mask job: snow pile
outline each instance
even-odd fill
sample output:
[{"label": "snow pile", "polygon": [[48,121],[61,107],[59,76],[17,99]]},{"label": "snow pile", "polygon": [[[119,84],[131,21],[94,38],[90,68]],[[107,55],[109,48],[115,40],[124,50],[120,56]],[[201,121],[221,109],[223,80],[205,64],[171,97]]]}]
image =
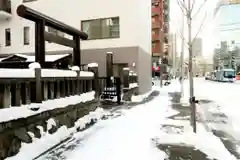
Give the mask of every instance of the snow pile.
[{"label": "snow pile", "polygon": [[[81,94],[82,95],[77,95],[68,97],[50,100],[44,101],[40,104],[30,103],[32,104],[27,105],[23,105],[19,107],[15,107],[5,108],[0,110],[0,115],[1,119],[0,122],[4,122],[12,120],[26,117],[38,114],[39,113],[49,110],[52,110],[58,108],[63,108],[70,105],[74,105],[79,103],[84,102],[90,101],[95,99],[95,92],[93,91],[90,92]],[[36,104],[38,109],[40,110],[34,111],[32,111],[31,108],[36,108]]]},{"label": "snow pile", "polygon": [[[67,138],[70,138],[73,134],[77,132],[77,128],[79,128],[84,129],[86,125],[90,123],[92,119],[96,121],[101,119],[108,112],[104,112],[102,108],[98,108],[94,111],[93,111],[81,118],[76,122],[74,127],[69,129],[65,126],[63,126],[57,130],[54,134],[50,134],[46,132],[44,132],[42,127],[38,126],[40,129],[42,137],[40,139],[35,137],[33,133],[29,132],[29,135],[33,138],[33,142],[29,144],[23,143],[19,153],[15,156],[5,159],[8,160],[18,160],[23,159],[27,160],[34,159],[35,157],[49,149],[55,145],[61,142]],[[48,129],[52,128],[50,126],[56,125],[55,121],[52,118],[47,121]]]},{"label": "snow pile", "polygon": [[85,71],[80,71],[80,77],[93,77],[94,75],[94,73],[93,72]]},{"label": "snow pile", "polygon": [[75,122],[75,126],[76,130],[78,128],[83,129],[85,128],[87,124],[91,123],[92,119],[95,122],[101,119],[106,113],[102,108],[97,108],[95,111],[91,112],[87,115],[86,115],[78,120],[78,121]]},{"label": "snow pile", "polygon": [[[94,159],[103,160],[111,160],[113,159],[118,160],[127,159],[150,160],[160,160],[166,157],[165,153],[161,152],[155,145],[151,140],[151,139],[159,129],[159,123],[164,117],[165,111],[168,107],[168,98],[160,96],[146,104],[142,104],[135,107],[130,110],[125,110],[123,115],[119,117],[114,119],[104,121],[103,123],[99,123],[93,126],[94,133],[92,133],[90,138],[82,138],[82,145],[79,145],[75,150],[70,152],[67,159],[72,160],[78,160],[80,155],[82,160],[90,160]],[[78,133],[74,136],[78,138]],[[161,102],[161,106],[159,106],[159,102]]]},{"label": "snow pile", "polygon": [[31,69],[40,68],[41,68],[40,64],[37,62],[32,62],[34,63],[30,63],[28,67]]},{"label": "snow pile", "polygon": [[[29,144],[23,143],[20,149],[20,151],[17,155],[12,157],[6,158],[6,160],[29,160],[33,159],[40,154],[45,151],[49,149],[54,145],[59,143],[68,137],[70,137],[71,134],[69,130],[66,126],[62,126],[62,127],[58,129],[58,131],[53,134],[52,135],[47,133],[41,138],[40,139],[35,137],[33,138],[33,142]],[[30,133],[31,136],[35,136],[34,135]]]},{"label": "snow pile", "polygon": [[78,66],[74,66],[70,68],[72,69],[70,70],[75,71],[80,71],[80,68]]},{"label": "snow pile", "polygon": [[[29,69],[11,69],[3,68],[5,69],[0,69],[0,77],[3,78],[34,78],[35,76],[35,70],[33,69],[40,68],[42,67],[39,64],[39,63],[34,62],[29,65]],[[41,76],[44,77],[76,77],[77,75],[75,68],[76,70],[80,67],[76,68],[78,66],[74,66],[73,68],[72,66],[72,70],[68,70],[52,69],[41,69]],[[80,71],[80,77],[92,77],[95,75],[91,72],[85,71]]]},{"label": "snow pile", "polygon": [[131,98],[131,102],[140,102],[147,98],[153,91],[153,87],[150,91],[143,94],[137,95],[133,95]]},{"label": "snow pile", "polygon": [[[214,136],[212,132],[207,132],[202,124],[197,124],[197,134],[193,133],[188,121],[176,120],[166,120],[163,124],[167,125],[180,126],[184,126],[184,133],[180,134],[176,134],[166,133],[162,131],[158,134],[157,143],[160,144],[180,144],[186,146],[192,146],[206,154],[211,159],[226,160],[235,160],[236,158],[232,155],[230,154],[221,141],[218,137]],[[211,145],[209,145],[209,142],[211,142]]]},{"label": "snow pile", "polygon": [[54,126],[56,126],[56,123],[54,119],[53,118],[49,118],[51,119],[47,120],[47,130],[49,130]]},{"label": "snow pile", "polygon": [[138,87],[138,83],[130,83],[129,86],[130,90],[132,88],[134,88]]},{"label": "snow pile", "polygon": [[98,64],[96,63],[90,63],[89,62],[88,67],[92,68],[93,67],[98,67]]}]

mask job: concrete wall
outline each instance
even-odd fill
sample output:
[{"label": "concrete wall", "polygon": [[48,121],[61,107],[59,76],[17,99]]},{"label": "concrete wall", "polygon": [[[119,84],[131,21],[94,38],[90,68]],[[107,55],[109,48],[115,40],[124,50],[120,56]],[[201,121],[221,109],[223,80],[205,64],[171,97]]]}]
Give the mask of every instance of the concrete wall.
[{"label": "concrete wall", "polygon": [[[150,54],[139,47],[123,47],[121,48],[109,48],[101,49],[83,50],[82,53],[82,62],[83,64],[87,64],[93,62],[95,62],[99,64],[99,76],[106,76],[106,52],[111,51],[114,53],[113,56],[113,63],[126,63],[128,64],[130,69],[137,72],[138,73],[139,85],[139,89],[140,93],[144,93],[150,90],[152,85],[151,78],[151,54]],[[136,67],[132,67],[133,63],[135,63]]]},{"label": "concrete wall", "polygon": [[[151,27],[151,0],[132,0],[127,2],[120,0],[103,0],[99,1],[95,0],[91,1],[87,0],[73,0],[69,1],[63,0],[39,0],[37,1],[29,2],[24,4],[49,16],[61,21],[78,29],[81,29],[81,21],[84,20],[112,17],[120,16],[120,38],[111,39],[91,40],[82,41],[81,45],[82,53],[82,63],[86,64],[95,61],[100,64],[105,64],[105,53],[108,51],[114,52],[114,63],[128,63],[130,66],[136,62],[138,73],[143,79],[140,78],[141,84],[145,83],[148,86],[152,85],[149,80],[150,76],[151,60]],[[12,19],[5,21],[0,21],[0,35],[4,35],[5,29],[7,28],[11,28],[12,41],[12,45],[8,47],[5,47],[5,36],[0,36],[0,53],[5,54],[34,52],[34,43],[35,31],[33,23],[19,17],[16,13],[17,6],[21,4],[23,0],[12,0],[12,6],[13,14]],[[23,26],[30,26],[30,45],[24,46],[23,43]],[[46,42],[46,51],[66,50],[70,50],[70,48],[65,47],[51,43]],[[100,70],[100,75],[104,75],[104,65]],[[138,58],[138,53],[142,55]],[[140,52],[138,48],[142,48]],[[147,91],[146,89],[141,91]]]},{"label": "concrete wall", "polygon": [[[93,40],[86,41],[82,42],[81,47],[85,49],[116,47],[136,46],[143,45],[142,40],[145,42],[146,34],[151,35],[150,31],[146,30],[146,25],[151,28],[151,24],[147,22],[150,21],[150,18],[145,16],[143,20],[143,15],[148,12],[149,8],[147,4],[149,0],[146,1],[142,0],[140,4],[139,0],[132,0],[127,2],[120,0],[103,0],[99,1],[95,0],[91,1],[87,0],[73,0],[69,1],[63,0],[40,0],[36,1],[30,2],[24,4],[28,6],[52,17],[63,22],[68,24],[78,29],[82,28],[81,27],[81,20],[93,19],[120,16],[120,38],[111,39]],[[21,4],[23,0],[12,0],[12,7],[13,15],[11,19],[4,21],[0,21],[0,45],[1,43],[0,53],[17,53],[34,52],[34,25],[33,23],[21,18],[16,14],[16,10],[17,6]],[[23,43],[23,26],[30,26],[30,45],[24,46]],[[9,47],[5,47],[5,39],[4,32],[6,28],[11,28],[12,41],[12,45]],[[64,50],[68,49],[67,47],[46,43],[46,49],[49,51],[60,50]],[[145,4],[148,7],[141,7]],[[151,41],[149,41],[149,46],[151,45]],[[149,14],[152,12],[149,9]],[[139,21],[141,16],[141,23]],[[141,35],[141,41],[139,40]],[[144,24],[142,27],[141,24]]]}]

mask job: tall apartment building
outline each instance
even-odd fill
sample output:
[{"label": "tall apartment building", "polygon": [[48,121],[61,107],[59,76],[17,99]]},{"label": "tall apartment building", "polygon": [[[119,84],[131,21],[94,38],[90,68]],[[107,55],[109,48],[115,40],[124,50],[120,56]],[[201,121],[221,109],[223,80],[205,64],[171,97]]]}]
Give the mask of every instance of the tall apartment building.
[{"label": "tall apartment building", "polygon": [[162,57],[166,51],[164,48],[164,43],[168,44],[168,37],[169,19],[169,0],[152,0],[152,60],[154,61],[158,61],[160,57]]},{"label": "tall apartment building", "polygon": [[[89,36],[88,40],[81,41],[81,60],[82,64],[87,64],[93,62],[99,63],[99,72],[100,76],[106,75],[105,58],[106,52],[113,52],[113,60],[114,64],[130,66],[132,70],[136,70],[138,74],[140,87],[140,92],[147,92],[151,87],[151,48],[151,18],[151,2],[144,0],[134,0],[128,1],[127,6],[125,1],[119,0],[110,0],[92,1],[82,0],[84,1],[74,0],[69,1],[65,0],[0,0],[0,56],[5,56],[15,54],[34,54],[35,38],[35,28],[34,23],[19,17],[16,12],[17,7],[22,4],[67,24],[78,29],[85,31]],[[67,47],[58,45],[53,43],[45,42],[47,54],[51,54],[72,53],[72,49]],[[46,28],[46,30],[66,38],[72,38],[72,37],[50,28]]]},{"label": "tall apartment building", "polygon": [[214,26],[215,30],[214,29],[213,35],[215,38],[216,44],[220,44],[221,41],[225,41],[229,42],[233,41],[239,46],[240,46],[239,41],[240,43],[240,25],[238,16],[235,16],[240,14],[240,0],[219,0],[215,12]]}]

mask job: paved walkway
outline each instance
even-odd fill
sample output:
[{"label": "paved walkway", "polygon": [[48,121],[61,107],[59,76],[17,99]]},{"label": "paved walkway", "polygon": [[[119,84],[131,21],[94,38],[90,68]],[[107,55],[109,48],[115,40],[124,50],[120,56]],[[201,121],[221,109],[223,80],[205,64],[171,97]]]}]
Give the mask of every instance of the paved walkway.
[{"label": "paved walkway", "polygon": [[[208,110],[205,108],[201,108],[205,117],[203,119],[201,113],[197,113],[197,119],[198,123],[202,123],[208,131],[212,132],[215,136],[219,137],[227,150],[238,159],[240,159],[240,155],[237,150],[237,145],[240,144],[240,143],[233,138],[230,134],[226,132],[226,128],[230,128],[229,127],[228,117],[224,114],[220,112],[221,111],[212,113]],[[200,152],[202,151],[197,150],[192,146],[164,144],[160,144],[159,147],[160,149],[165,151],[169,156],[169,160],[186,160],[190,159],[197,160],[209,160],[205,153]],[[189,106],[185,106],[180,103],[180,96],[176,93],[171,93],[169,94],[172,98],[173,96],[172,103],[173,101],[172,108],[178,111],[178,112],[180,112],[175,115],[169,117],[169,119],[176,120],[190,121],[190,119],[191,111]],[[175,134],[181,134],[184,132],[182,126],[168,125],[162,125],[162,129],[163,128],[168,132],[175,132]],[[203,104],[209,104],[208,107],[214,107],[211,103],[213,102],[209,100],[200,100],[199,107],[202,107]]]},{"label": "paved walkway", "polygon": [[[164,151],[168,156],[168,159],[165,160],[210,160],[207,156],[207,155],[202,152],[198,150],[193,146],[186,145],[184,144],[159,144],[158,147],[159,149]],[[190,121],[190,107],[186,106],[183,106],[180,102],[180,97],[179,93],[169,93],[169,97],[170,95],[172,98],[172,106],[171,106],[173,109],[178,111],[178,113],[169,117],[168,118],[172,120],[177,120]],[[184,132],[184,127],[175,125],[163,124],[161,130],[169,134],[183,134]]]}]

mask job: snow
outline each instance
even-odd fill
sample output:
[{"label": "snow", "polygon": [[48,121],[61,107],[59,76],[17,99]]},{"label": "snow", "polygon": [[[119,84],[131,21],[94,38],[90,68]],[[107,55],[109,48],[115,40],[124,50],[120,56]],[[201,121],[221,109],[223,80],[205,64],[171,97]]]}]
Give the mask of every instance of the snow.
[{"label": "snow", "polygon": [[150,95],[150,94],[154,91],[152,90],[156,88],[154,86],[151,91],[150,89],[150,91],[145,93],[146,94],[134,95],[131,97],[131,102],[141,102],[142,101]]},{"label": "snow", "polygon": [[[81,157],[81,160],[90,160],[94,159],[103,160],[121,160],[125,159],[152,160],[157,160],[165,158],[165,153],[158,150],[154,143],[151,142],[151,139],[159,128],[159,122],[163,117],[164,111],[167,107],[168,101],[168,98],[159,96],[159,97],[152,101],[146,104],[139,105],[131,110],[126,111],[123,115],[117,118],[97,124],[97,125],[93,127],[97,128],[104,127],[100,130],[96,131],[92,134],[91,138],[83,139],[82,144],[75,150],[68,155],[68,160],[77,160]],[[155,105],[160,101],[162,102],[162,106]],[[79,135],[76,133],[76,137]]]},{"label": "snow", "polygon": [[54,126],[56,126],[56,123],[53,118],[49,118],[51,119],[47,120],[47,130],[49,130]]},{"label": "snow", "polygon": [[[39,125],[39,128],[41,128],[42,137],[39,139],[35,137],[33,133],[29,132],[29,136],[33,137],[33,142],[29,144],[23,143],[19,153],[15,156],[5,159],[8,160],[29,160],[33,159],[39,155],[40,154],[49,149],[53,146],[70,137],[75,133],[77,132],[77,128],[85,128],[86,124],[90,123],[92,119],[98,120],[102,117],[107,113],[102,110],[104,109],[98,108],[95,111],[91,112],[78,120],[75,124],[75,126],[69,129],[65,126],[63,126],[60,128],[53,134],[52,135],[43,131],[41,127]],[[55,124],[55,122],[53,119],[49,119],[47,123]],[[88,132],[90,131],[84,131],[80,133],[83,134]]]},{"label": "snow", "polygon": [[30,63],[28,67],[31,69],[40,68],[41,68],[40,64],[37,62],[32,62],[34,63]]},{"label": "snow", "polygon": [[[95,93],[96,92],[92,91],[91,92],[80,94],[82,95],[77,95],[68,97],[51,100],[43,101],[43,102],[38,104],[32,103],[28,105],[23,105],[19,107],[15,107],[5,108],[0,110],[0,118],[1,116],[0,122],[4,122],[21,118],[24,118],[30,116],[35,115],[48,110],[52,110],[58,108],[63,108],[69,105],[74,105],[83,102],[83,103],[94,99]],[[31,108],[38,108],[40,109],[36,111],[32,111]]]},{"label": "snow", "polygon": [[[189,125],[189,121],[175,120],[169,120],[169,119],[164,121],[164,124],[179,126],[184,126],[184,134],[173,134],[165,133],[160,131],[157,140],[158,143],[163,144],[181,144],[181,145],[194,147],[199,150],[206,154],[210,159],[225,160],[237,160],[234,156],[229,153],[218,137],[214,136],[212,132],[207,132],[203,125],[198,123],[197,126],[197,134],[196,134],[191,131],[192,129]],[[211,142],[211,145],[208,145],[208,142]]]},{"label": "snow", "polygon": [[132,88],[134,88],[138,87],[138,83],[130,83],[129,86],[130,90]]},{"label": "snow", "polygon": [[94,73],[93,72],[85,71],[80,71],[80,77],[93,77],[94,75]]},{"label": "snow", "polygon": [[[171,103],[168,93],[179,89],[179,83],[173,81],[171,85],[162,87],[154,86],[152,87],[152,91],[143,95],[133,96],[132,99],[139,102],[148,96],[153,90],[161,92],[160,94],[150,101],[146,103],[140,104],[128,110],[123,108],[117,112],[123,113],[119,117],[106,120],[101,120],[89,129],[83,132],[76,132],[76,128],[83,128],[86,123],[93,117],[104,114],[104,111],[100,110],[101,114],[91,113],[76,122],[75,127],[67,130],[65,126],[60,129],[56,134],[52,135],[45,134],[43,138],[35,140],[34,145],[28,144],[24,144],[19,154],[12,158],[19,159],[31,159],[36,155],[62,140],[67,137],[71,136],[76,139],[82,141],[74,149],[69,152],[62,153],[61,156],[66,156],[66,160],[92,160],[96,159],[101,160],[121,160],[125,159],[150,160],[162,160],[167,157],[166,153],[160,150],[155,146],[159,143],[185,145],[193,146],[206,154],[211,158],[215,158],[219,160],[234,160],[235,158],[229,153],[220,140],[205,128],[201,123],[197,123],[197,134],[193,133],[189,121],[183,120],[172,120],[167,117],[174,115],[178,112],[170,107]],[[165,124],[183,126],[183,133],[166,133],[161,127]],[[49,123],[54,123],[50,121]]]},{"label": "snow", "polygon": [[122,69],[124,70],[131,70],[127,67],[126,67],[124,68]]},{"label": "snow", "polygon": [[90,63],[89,62],[88,67],[92,68],[93,67],[98,67],[98,64],[96,63]]},{"label": "snow", "polygon": [[78,66],[74,66],[70,68],[72,69],[70,70],[75,71],[80,71],[80,68]]},{"label": "snow", "polygon": [[113,52],[107,52],[107,54],[113,54]]},{"label": "snow", "polygon": [[137,76],[137,75],[134,71],[130,71],[129,74],[131,76]]},{"label": "snow", "polygon": [[[240,121],[240,113],[238,112],[239,108],[239,95],[237,94],[240,89],[240,84],[238,83],[225,83],[210,81],[205,80],[202,78],[195,78],[194,81],[195,95],[197,99],[204,99],[211,100],[214,102],[210,104],[208,111],[213,113],[216,112],[220,112],[225,114],[228,118],[229,123],[230,123],[226,129],[225,127],[225,131],[237,140],[240,140],[240,129],[239,125]],[[186,80],[185,85],[185,97],[187,98],[189,94],[188,90],[189,88],[188,82]],[[218,107],[219,105],[218,110],[215,110],[217,105]]]},{"label": "snow", "polygon": [[[35,71],[32,69],[0,69],[0,77],[3,78],[34,78],[35,76]],[[77,75],[78,74],[74,71],[69,70],[51,69],[41,69],[41,76],[44,77],[76,77]],[[85,71],[80,71],[80,77],[92,77],[95,75],[91,72]],[[38,68],[36,63],[32,63],[32,68]]]}]

